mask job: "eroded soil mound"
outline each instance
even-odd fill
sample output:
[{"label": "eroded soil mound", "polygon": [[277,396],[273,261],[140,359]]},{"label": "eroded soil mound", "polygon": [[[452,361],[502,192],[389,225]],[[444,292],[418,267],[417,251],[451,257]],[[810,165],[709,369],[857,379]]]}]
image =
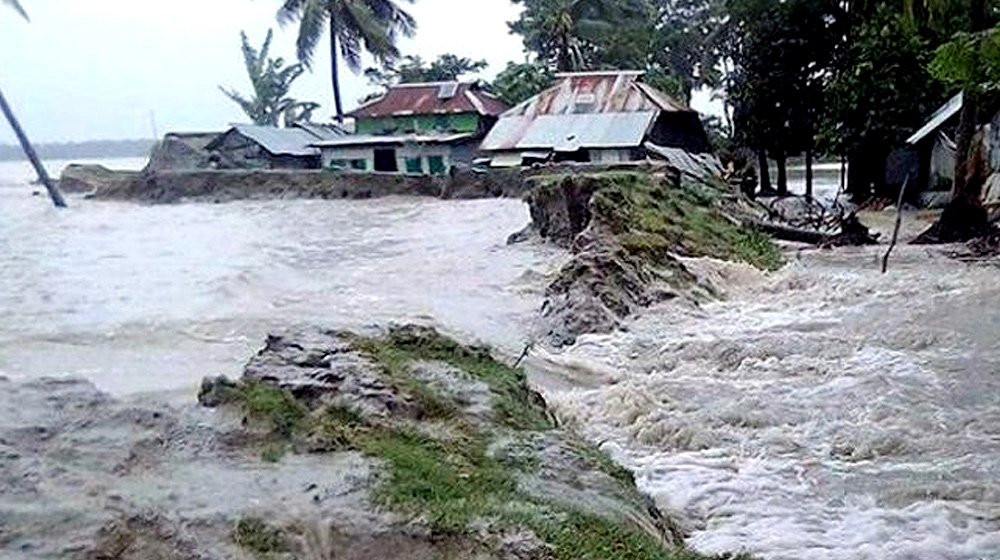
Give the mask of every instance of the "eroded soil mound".
[{"label": "eroded soil mound", "polygon": [[696,303],[714,295],[712,286],[697,279],[677,257],[705,257],[744,262],[765,270],[777,269],[783,262],[779,251],[767,236],[742,225],[744,216],[750,213],[737,196],[730,196],[722,186],[714,187],[711,182],[692,180],[683,175],[634,172],[610,172],[593,174],[561,175],[537,178],[528,196],[535,231],[545,240],[570,248],[574,256],[549,288],[543,312],[545,340],[557,346],[572,344],[580,334],[609,332],[620,327],[624,321],[642,308],[667,299],[682,297]]}]

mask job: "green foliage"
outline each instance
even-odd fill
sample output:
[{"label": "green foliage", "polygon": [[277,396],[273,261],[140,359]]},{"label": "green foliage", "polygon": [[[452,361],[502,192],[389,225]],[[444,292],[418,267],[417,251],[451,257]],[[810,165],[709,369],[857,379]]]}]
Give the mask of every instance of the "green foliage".
[{"label": "green foliage", "polygon": [[377,68],[367,68],[364,73],[370,84],[384,89],[396,84],[400,84],[456,81],[464,76],[482,71],[489,65],[485,60],[474,61],[468,58],[450,54],[444,54],[428,64],[419,56],[406,56],[398,66],[381,69]]},{"label": "green foliage", "polygon": [[827,91],[831,119],[823,134],[828,151],[847,153],[867,152],[886,153],[914,132],[939,104],[945,93],[927,71],[931,51],[929,40],[901,14],[884,6],[871,13],[867,20],[856,28],[854,40],[846,54],[843,71],[838,74]]},{"label": "green foliage", "polygon": [[272,434],[282,437],[290,437],[301,425],[307,414],[303,405],[297,401],[291,393],[263,382],[255,381],[250,381],[239,386],[236,398],[236,403],[243,411],[249,421],[263,426],[270,430]]},{"label": "green foliage", "polygon": [[312,113],[320,106],[315,103],[298,101],[288,96],[293,83],[304,73],[304,67],[300,64],[285,66],[285,61],[281,58],[273,59],[268,56],[274,32],[269,30],[262,46],[259,50],[250,45],[246,32],[241,32],[242,51],[247,72],[254,92],[249,96],[245,96],[234,89],[219,88],[225,95],[240,106],[255,125],[278,126],[283,119],[285,126],[289,126],[297,122],[310,120]]},{"label": "green foliage", "polygon": [[520,103],[536,95],[551,86],[554,76],[552,71],[547,65],[538,63],[516,63],[510,62],[505,69],[498,74],[490,87],[491,91],[507,104],[512,106]]},{"label": "green foliage", "polygon": [[[648,82],[664,91],[675,95],[686,103],[690,103],[693,89],[702,86],[715,88],[722,85],[722,75],[719,69],[724,46],[726,25],[728,16],[725,10],[725,0],[651,0],[655,24],[652,34],[649,55]],[[676,84],[669,87],[655,81],[657,75],[668,75]]]},{"label": "green foliage", "polygon": [[[396,43],[399,36],[411,37],[415,34],[416,23],[413,17],[392,0],[284,0],[278,12],[278,21],[282,24],[296,23],[298,27],[297,52],[298,58],[307,68],[311,68],[315,51],[324,34],[329,33],[331,52],[339,54],[353,73],[361,72],[362,53],[367,52],[382,66],[391,66],[400,56]],[[333,74],[333,88],[338,120],[343,120],[343,111],[340,93],[337,58],[331,60]]]},{"label": "green foliage", "polygon": [[561,71],[576,71],[603,67],[620,68],[643,68],[648,47],[648,33],[649,9],[647,3],[642,0],[512,0],[524,8],[518,20],[509,24],[511,31],[522,36],[526,50],[537,55],[539,60]]},{"label": "green foliage", "polygon": [[289,548],[284,532],[280,529],[269,526],[264,520],[256,517],[243,517],[237,523],[233,531],[232,536],[237,545],[257,555],[269,555],[287,552]]},{"label": "green foliage", "polygon": [[390,430],[376,433],[364,441],[361,449],[387,462],[388,468],[385,482],[376,491],[377,498],[411,513],[424,515],[437,531],[449,533],[465,533],[470,522],[509,500],[517,489],[511,471],[495,460],[487,456],[485,442],[482,438],[471,438],[463,444],[452,441],[445,444],[422,434],[404,430]]},{"label": "green foliage", "polygon": [[595,213],[610,224],[618,236],[623,249],[631,255],[658,264],[669,264],[672,254],[697,257],[708,257],[745,262],[763,270],[777,270],[783,263],[780,251],[769,238],[737,224],[719,208],[718,193],[684,180],[674,189],[667,181],[636,173],[605,173],[597,176],[607,183],[595,192],[592,203]]},{"label": "green foliage", "polygon": [[727,0],[727,8],[732,18],[727,49],[735,67],[728,81],[727,93],[735,108],[734,115],[738,141],[757,150],[766,150],[782,159],[812,148],[824,103],[824,91],[828,83],[838,43],[844,34],[843,21],[837,17],[839,10],[835,3],[824,0],[790,0],[781,3],[768,0]]},{"label": "green foliage", "polygon": [[411,327],[391,328],[387,336],[380,339],[355,339],[355,346],[370,355],[387,369],[391,378],[404,383],[404,389],[411,392],[418,387],[417,396],[425,406],[431,403],[432,409],[444,412],[446,417],[454,413],[454,405],[435,395],[408,374],[407,370],[410,363],[421,360],[445,362],[487,384],[493,393],[493,407],[501,423],[512,428],[523,429],[546,429],[553,427],[543,403],[539,397],[528,388],[526,376],[522,370],[512,368],[493,359],[488,348],[464,346],[431,330]]},{"label": "green foliage", "polygon": [[952,40],[938,47],[934,53],[934,57],[929,66],[931,74],[941,81],[966,88],[975,88],[983,90],[1000,88],[1000,25],[989,30],[976,33],[958,33],[953,36]]}]

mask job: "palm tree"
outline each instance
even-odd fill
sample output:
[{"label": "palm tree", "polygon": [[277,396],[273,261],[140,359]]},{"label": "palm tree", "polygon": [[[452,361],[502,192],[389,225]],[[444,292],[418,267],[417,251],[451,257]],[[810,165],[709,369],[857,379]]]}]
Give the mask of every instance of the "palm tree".
[{"label": "palm tree", "polygon": [[557,70],[565,72],[585,69],[591,61],[588,56],[594,45],[606,41],[617,32],[623,32],[619,25],[631,15],[646,15],[645,4],[636,1],[606,0],[513,0],[519,4],[524,4],[525,8],[519,20],[510,24],[511,31],[522,36],[528,49],[540,53],[555,64]]},{"label": "palm tree", "polygon": [[[306,67],[311,68],[315,51],[325,30],[329,30],[333,90],[338,122],[342,122],[344,114],[339,81],[339,58],[342,57],[348,68],[357,75],[361,70],[361,55],[366,50],[382,65],[390,65],[400,57],[396,42],[400,35],[412,37],[416,30],[416,22],[410,14],[398,6],[399,0],[284,0],[277,17],[280,24],[298,23],[299,29],[297,44],[297,56]],[[411,3],[415,0],[400,0]]]},{"label": "palm tree", "polygon": [[29,19],[26,12],[17,0],[3,0],[3,3],[11,7],[17,11],[27,20]]},{"label": "palm tree", "polygon": [[[46,188],[54,205],[58,208],[66,207],[65,201],[61,194],[52,181],[16,117],[6,99],[0,90],[0,108],[10,124],[21,145],[23,150],[36,171],[41,182]],[[4,4],[11,7],[20,13],[28,21],[28,15],[17,0],[2,0]]]}]

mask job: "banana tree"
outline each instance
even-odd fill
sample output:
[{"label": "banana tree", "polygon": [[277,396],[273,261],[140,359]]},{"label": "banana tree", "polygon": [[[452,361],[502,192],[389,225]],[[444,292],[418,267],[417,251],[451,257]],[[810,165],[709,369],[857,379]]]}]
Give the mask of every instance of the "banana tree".
[{"label": "banana tree", "polygon": [[[0,90],[0,108],[11,126],[21,145],[23,150],[38,174],[39,180],[45,187],[54,205],[60,208],[66,207],[65,200],[53,182],[30,142],[2,92]],[[28,17],[18,0],[2,0],[3,3],[21,14],[27,21]]]}]

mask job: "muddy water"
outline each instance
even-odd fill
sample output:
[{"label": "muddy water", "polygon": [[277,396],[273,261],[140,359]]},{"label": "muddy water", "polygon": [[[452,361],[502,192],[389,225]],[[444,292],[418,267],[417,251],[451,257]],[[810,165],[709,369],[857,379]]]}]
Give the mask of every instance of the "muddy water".
[{"label": "muddy water", "polygon": [[[559,412],[634,468],[640,484],[688,525],[693,546],[704,551],[750,550],[771,559],[1000,559],[1000,285],[997,268],[965,266],[922,249],[902,248],[888,277],[876,273],[876,249],[803,254],[786,269],[769,277],[735,265],[696,263],[729,292],[729,300],[696,309],[674,305],[653,310],[618,335],[586,338],[564,354],[548,357],[573,379],[548,378],[549,397]],[[449,330],[518,351],[539,306],[541,279],[562,254],[535,247],[505,247],[504,238],[529,220],[524,206],[516,201],[449,202],[401,199],[360,202],[285,201],[152,207],[73,200],[70,211],[54,212],[42,197],[32,197],[23,166],[0,165],[0,232],[0,375],[20,379],[54,375],[82,376],[119,395],[178,389],[190,408],[190,388],[205,374],[235,374],[268,330],[300,322],[355,327],[374,322],[431,317]],[[8,394],[7,419],[31,414],[31,400]],[[218,471],[204,463],[187,480]]]},{"label": "muddy water", "polygon": [[191,388],[207,374],[235,374],[269,330],[300,322],[350,328],[392,320],[433,320],[447,330],[464,337],[486,340],[516,354],[540,303],[538,273],[545,272],[559,253],[530,246],[506,247],[506,237],[530,221],[525,204],[515,200],[448,202],[425,199],[329,202],[296,200],[203,205],[151,206],[71,200],[70,210],[55,212],[43,197],[32,197],[26,167],[8,164],[1,169],[0,191],[0,374],[17,379],[51,375],[81,376],[116,394]]},{"label": "muddy water", "polygon": [[691,544],[703,551],[747,550],[774,559],[1000,559],[1000,270],[994,266],[966,266],[924,249],[905,247],[898,253],[889,276],[879,275],[876,262],[880,248],[806,254],[771,278],[737,266],[701,263],[729,288],[731,300],[697,309],[666,305],[633,323],[627,333],[589,338],[552,360],[590,380],[587,386],[550,393],[560,413],[606,444],[636,470],[640,484],[668,509],[681,515],[693,533]]}]

